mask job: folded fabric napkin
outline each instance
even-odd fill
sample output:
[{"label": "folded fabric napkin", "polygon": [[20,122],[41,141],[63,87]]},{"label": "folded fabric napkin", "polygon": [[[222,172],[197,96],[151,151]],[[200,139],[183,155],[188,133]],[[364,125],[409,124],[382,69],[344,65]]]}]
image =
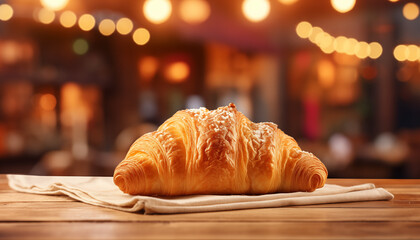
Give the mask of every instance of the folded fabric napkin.
[{"label": "folded fabric napkin", "polygon": [[305,192],[283,193],[256,195],[196,195],[173,197],[139,196],[128,195],[120,191],[113,181],[112,177],[87,177],[53,176],[11,175],[7,175],[9,184],[11,188],[17,191],[29,193],[53,195],[66,195],[74,199],[90,204],[128,212],[161,213],[161,214],[202,212],[245,209],[264,208],[330,203],[381,200],[392,200],[394,196],[383,188],[377,188],[370,183],[347,187],[335,185],[327,184],[322,188],[318,189],[313,192]]}]

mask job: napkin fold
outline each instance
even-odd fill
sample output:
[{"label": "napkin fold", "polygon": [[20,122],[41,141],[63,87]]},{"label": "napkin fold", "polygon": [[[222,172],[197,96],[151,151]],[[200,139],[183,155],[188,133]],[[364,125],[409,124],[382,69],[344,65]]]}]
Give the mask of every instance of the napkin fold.
[{"label": "napkin fold", "polygon": [[9,186],[16,191],[30,193],[52,195],[65,195],[82,202],[98,206],[129,212],[143,212],[147,214],[157,213],[162,214],[204,212],[230,210],[279,207],[288,206],[333,203],[362,201],[383,200],[391,200],[394,196],[383,188],[376,188],[375,185],[370,183],[346,187],[337,185],[327,184],[324,187],[311,192],[277,193],[273,194],[255,195],[196,195],[172,197],[140,196],[135,196],[126,194],[120,191],[118,187],[113,183],[112,177],[90,177],[56,176],[12,175],[7,175]]}]

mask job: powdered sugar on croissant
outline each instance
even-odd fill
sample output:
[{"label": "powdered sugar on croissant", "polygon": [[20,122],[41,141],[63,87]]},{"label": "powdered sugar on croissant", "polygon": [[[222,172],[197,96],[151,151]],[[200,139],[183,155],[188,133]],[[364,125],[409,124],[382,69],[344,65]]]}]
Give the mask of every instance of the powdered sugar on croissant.
[{"label": "powdered sugar on croissant", "polygon": [[160,126],[157,131],[143,135],[132,145],[125,158],[116,168],[114,174],[114,182],[122,191],[130,194],[151,195],[223,194],[259,194],[279,192],[304,191],[312,191],[323,186],[327,177],[327,170],[320,160],[310,153],[301,150],[294,139],[278,129],[274,123],[267,122],[261,123],[253,123],[235,108],[234,103],[211,111],[204,108],[179,111]]}]

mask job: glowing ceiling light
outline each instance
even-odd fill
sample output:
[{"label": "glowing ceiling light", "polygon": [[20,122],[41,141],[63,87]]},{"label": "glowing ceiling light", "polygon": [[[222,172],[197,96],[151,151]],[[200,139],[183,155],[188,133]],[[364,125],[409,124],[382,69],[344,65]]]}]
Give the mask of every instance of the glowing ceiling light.
[{"label": "glowing ceiling light", "polygon": [[133,22],[128,18],[122,18],[117,21],[116,28],[119,33],[123,35],[129,34],[132,31],[133,27]]},{"label": "glowing ceiling light", "polygon": [[242,10],[246,18],[250,21],[255,22],[259,22],[265,19],[268,15],[270,11],[270,4],[268,0],[244,0],[242,6]]},{"label": "glowing ceiling light", "polygon": [[290,5],[295,3],[299,0],[279,0],[279,2],[285,5]]},{"label": "glowing ceiling light", "polygon": [[146,18],[146,19],[155,24],[160,24],[164,22],[170,17],[172,10],[172,5],[170,1],[168,0],[146,0],[143,7],[143,12]]},{"label": "glowing ceiling light", "polygon": [[13,9],[10,5],[6,4],[1,4],[0,7],[0,20],[3,21],[7,21],[11,19],[14,13]]},{"label": "glowing ceiling light", "polygon": [[38,11],[38,19],[41,23],[48,24],[52,23],[54,21],[55,17],[55,12],[45,8],[43,8]]},{"label": "glowing ceiling light", "polygon": [[108,36],[112,34],[115,30],[115,23],[110,19],[103,19],[99,24],[98,28],[100,33],[105,36]]},{"label": "glowing ceiling light", "polygon": [[352,10],[355,5],[356,1],[357,0],[331,0],[331,4],[335,10],[341,13],[344,13],[349,11]]},{"label": "glowing ceiling light", "polygon": [[61,10],[67,5],[69,0],[41,0],[41,2],[42,6],[48,9],[53,11],[57,11]]},{"label": "glowing ceiling light", "polygon": [[134,42],[138,45],[145,45],[150,39],[150,34],[148,30],[144,28],[138,28],[133,34],[133,38]]},{"label": "glowing ceiling light", "polygon": [[296,31],[297,35],[301,38],[308,38],[310,35],[312,31],[312,26],[309,22],[303,21],[296,26]]},{"label": "glowing ceiling light", "polygon": [[404,5],[403,10],[403,14],[405,18],[409,20],[413,20],[417,18],[419,15],[419,8],[417,4],[413,3],[408,3]]},{"label": "glowing ceiling light", "polygon": [[60,16],[60,22],[63,27],[69,28],[75,25],[77,21],[77,17],[76,14],[71,11],[64,11]]},{"label": "glowing ceiling light", "polygon": [[207,1],[205,0],[184,0],[181,2],[180,9],[180,15],[183,20],[191,24],[198,24],[204,22],[210,15],[210,7]]},{"label": "glowing ceiling light", "polygon": [[381,45],[377,42],[373,42],[369,44],[370,48],[370,53],[369,57],[373,59],[376,59],[380,57],[383,51],[383,49]]},{"label": "glowing ceiling light", "polygon": [[78,24],[80,28],[84,31],[88,31],[94,28],[95,24],[95,19],[92,15],[88,14],[83,14],[79,19]]},{"label": "glowing ceiling light", "polygon": [[407,59],[408,51],[407,47],[404,45],[397,45],[399,46],[395,47],[393,53],[395,58],[399,61],[405,61]]}]

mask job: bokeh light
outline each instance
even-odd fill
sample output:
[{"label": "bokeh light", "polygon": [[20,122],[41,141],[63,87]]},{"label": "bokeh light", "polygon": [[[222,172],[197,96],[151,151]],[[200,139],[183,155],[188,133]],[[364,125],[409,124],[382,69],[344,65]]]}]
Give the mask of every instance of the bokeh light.
[{"label": "bokeh light", "polygon": [[355,53],[357,57],[362,59],[367,58],[370,54],[370,47],[368,43],[363,41],[362,41],[357,44],[355,49]]},{"label": "bokeh light", "polygon": [[190,73],[190,68],[188,64],[182,61],[178,61],[170,64],[165,68],[164,74],[167,80],[171,82],[177,83],[185,81],[188,77]]},{"label": "bokeh light", "polygon": [[411,2],[406,4],[405,4],[403,8],[403,14],[405,18],[409,20],[413,20],[417,18],[419,15],[419,8],[417,4]]},{"label": "bokeh light", "polygon": [[133,34],[133,38],[134,42],[138,45],[145,45],[150,39],[150,34],[148,30],[144,28],[137,28]]},{"label": "bokeh light", "polygon": [[77,17],[75,13],[71,11],[64,11],[60,16],[60,22],[63,27],[68,28],[72,27],[76,24],[77,20]]},{"label": "bokeh light", "polygon": [[73,51],[78,55],[82,55],[86,54],[89,49],[89,45],[87,41],[85,39],[81,38],[77,39],[73,42]]},{"label": "bokeh light", "polygon": [[39,104],[42,109],[47,111],[51,111],[55,109],[57,102],[56,98],[53,94],[47,93],[48,94],[43,94],[39,99]]},{"label": "bokeh light", "polygon": [[45,24],[49,24],[53,22],[55,18],[55,12],[45,8],[43,8],[38,11],[38,19],[41,23]]},{"label": "bokeh light", "polygon": [[324,59],[324,60],[319,61],[317,69],[318,80],[322,87],[328,88],[331,87],[334,83],[336,74],[335,71],[335,67],[331,61],[329,60]]},{"label": "bokeh light", "polygon": [[89,31],[93,29],[95,25],[96,22],[95,19],[92,15],[88,14],[83,14],[79,19],[78,24],[80,28],[84,31]]},{"label": "bokeh light", "polygon": [[12,7],[10,5],[6,4],[1,4],[0,7],[0,20],[2,21],[6,21],[10,20],[13,16],[14,12]]},{"label": "bokeh light", "polygon": [[48,9],[52,11],[57,11],[61,10],[67,5],[69,0],[41,0],[41,3],[43,7]]},{"label": "bokeh light", "polygon": [[285,5],[290,5],[295,3],[299,0],[279,0],[279,2]]},{"label": "bokeh light", "polygon": [[356,47],[356,46],[358,43],[358,41],[356,39],[352,38],[347,38],[344,43],[344,53],[350,55],[355,55]]},{"label": "bokeh light", "polygon": [[133,22],[128,18],[122,18],[118,20],[116,25],[116,29],[120,34],[125,35],[129,34],[132,31],[133,27]]},{"label": "bokeh light", "polygon": [[373,59],[375,59],[379,58],[382,54],[383,50],[381,45],[377,42],[373,42],[369,44],[370,48],[370,53],[369,57]]},{"label": "bokeh light", "polygon": [[99,24],[98,28],[100,33],[105,36],[108,36],[115,32],[115,23],[110,19],[103,19]]},{"label": "bokeh light", "polygon": [[297,35],[301,38],[308,38],[312,32],[312,26],[309,22],[305,21],[301,21],[296,27],[296,31]]},{"label": "bokeh light", "polygon": [[268,15],[270,11],[270,4],[268,0],[244,0],[242,4],[242,11],[246,18],[250,21],[255,22],[259,22],[265,19]]},{"label": "bokeh light", "polygon": [[159,62],[157,58],[153,56],[145,56],[138,61],[138,69],[139,75],[143,81],[144,80],[147,81],[151,81],[157,72],[159,67]]},{"label": "bokeh light", "polygon": [[349,11],[353,9],[355,5],[356,1],[357,0],[331,0],[331,4],[333,8],[337,11],[341,13],[344,13]]},{"label": "bokeh light", "polygon": [[310,35],[309,36],[309,40],[313,43],[315,43],[316,39],[316,37],[320,34],[324,32],[320,27],[313,27]]},{"label": "bokeh light", "polygon": [[146,19],[155,24],[160,24],[166,21],[170,17],[172,10],[172,5],[170,1],[168,0],[146,0],[143,7],[143,12],[146,18]]},{"label": "bokeh light", "polygon": [[345,47],[347,39],[347,38],[343,36],[338,36],[340,37],[335,38],[334,42],[333,46],[334,44],[334,50],[339,53],[345,53]]},{"label": "bokeh light", "polygon": [[407,59],[407,55],[409,55],[405,52],[408,52],[407,47],[404,45],[399,45],[395,47],[393,53],[395,58],[399,61],[405,61]]},{"label": "bokeh light", "polygon": [[420,52],[419,47],[418,47],[415,45],[408,45],[407,48],[406,55],[407,53],[406,59],[409,61],[414,61],[418,60],[418,59],[420,56]]},{"label": "bokeh light", "polygon": [[203,22],[207,20],[210,15],[210,7],[209,3],[205,0],[183,0],[180,4],[179,9],[181,18],[186,22],[192,24],[198,24]]}]

